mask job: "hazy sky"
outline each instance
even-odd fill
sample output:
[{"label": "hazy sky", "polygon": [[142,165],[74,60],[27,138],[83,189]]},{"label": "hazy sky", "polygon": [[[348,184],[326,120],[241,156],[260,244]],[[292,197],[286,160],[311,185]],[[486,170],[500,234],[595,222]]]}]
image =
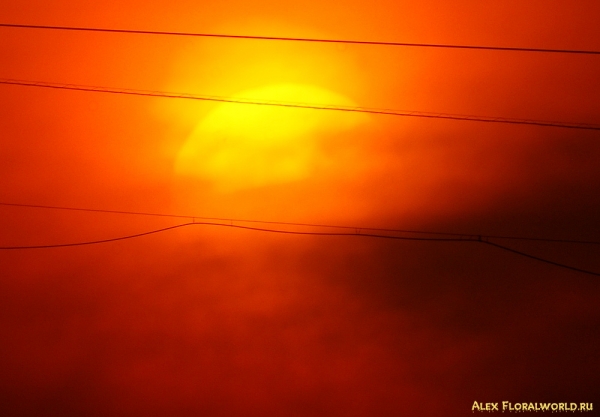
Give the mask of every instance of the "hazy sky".
[{"label": "hazy sky", "polygon": [[[72,248],[0,250],[0,399],[11,415],[28,416],[199,416],[463,416],[475,402],[594,402],[600,382],[600,290],[598,277],[560,268],[475,242],[426,242],[349,237],[288,235],[197,225],[131,240]],[[457,233],[600,241],[600,131],[291,109],[0,85],[0,202],[256,220],[344,225]],[[595,55],[568,55],[133,35],[0,28],[0,78],[330,105],[600,124],[600,58]],[[1,1],[0,23],[8,23],[404,42],[600,50],[600,4],[594,1],[410,2],[152,1]],[[177,225],[180,219],[0,206],[0,246],[39,245],[107,239]],[[600,273],[600,245],[489,239],[494,242],[552,261]]]}]

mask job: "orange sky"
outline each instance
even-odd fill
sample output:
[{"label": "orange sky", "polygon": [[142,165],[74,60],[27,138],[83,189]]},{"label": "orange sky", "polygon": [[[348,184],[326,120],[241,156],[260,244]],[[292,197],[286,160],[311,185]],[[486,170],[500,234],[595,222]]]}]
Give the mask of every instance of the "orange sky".
[{"label": "orange sky", "polygon": [[[476,243],[406,242],[356,238],[274,235],[242,230],[193,226],[139,239],[87,247],[0,252],[0,368],[0,398],[13,415],[28,415],[385,416],[390,415],[459,416],[470,413],[473,401],[592,402],[600,369],[597,357],[600,289],[597,278],[554,267]],[[1,85],[0,202],[181,214],[198,216],[443,231],[457,233],[599,240],[600,135],[592,131],[270,108]],[[0,78],[376,108],[599,124],[600,60],[595,56],[577,56],[107,34],[0,28]],[[194,2],[132,1],[85,3],[53,0],[42,2],[0,2],[0,23],[78,26],[190,32],[600,50],[598,2],[437,2]],[[1,209],[0,246],[48,244],[110,238],[174,225],[174,219],[5,207]],[[533,255],[600,272],[597,246],[497,241]]]}]

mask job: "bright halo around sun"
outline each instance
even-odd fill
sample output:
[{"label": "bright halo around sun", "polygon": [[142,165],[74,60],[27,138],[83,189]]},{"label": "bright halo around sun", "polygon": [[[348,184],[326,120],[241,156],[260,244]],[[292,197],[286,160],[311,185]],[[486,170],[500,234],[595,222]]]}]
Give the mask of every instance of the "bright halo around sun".
[{"label": "bright halo around sun", "polygon": [[[211,183],[218,191],[227,192],[297,181],[310,177],[320,167],[328,163],[328,144],[332,135],[340,135],[364,121],[367,117],[359,113],[250,104],[221,103],[198,124],[179,152],[174,171],[180,176],[200,179]],[[235,95],[233,99],[276,103],[301,104],[319,106],[356,107],[355,103],[343,96],[315,86],[296,84],[281,84],[267,86]]]}]

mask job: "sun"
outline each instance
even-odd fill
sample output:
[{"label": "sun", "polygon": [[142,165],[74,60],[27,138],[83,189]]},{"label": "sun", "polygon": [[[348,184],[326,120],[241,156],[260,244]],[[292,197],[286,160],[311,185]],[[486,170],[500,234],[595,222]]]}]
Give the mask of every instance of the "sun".
[{"label": "sun", "polygon": [[[234,103],[221,103],[200,121],[180,150],[175,165],[175,171],[178,176],[197,178],[209,182],[219,191],[227,192],[303,180],[312,175],[319,167],[327,163],[327,138],[352,128],[363,121],[364,115],[336,111]],[[343,96],[317,86],[297,84],[277,84],[235,94],[234,99],[276,103],[297,103],[316,105],[355,107],[355,103]]]}]

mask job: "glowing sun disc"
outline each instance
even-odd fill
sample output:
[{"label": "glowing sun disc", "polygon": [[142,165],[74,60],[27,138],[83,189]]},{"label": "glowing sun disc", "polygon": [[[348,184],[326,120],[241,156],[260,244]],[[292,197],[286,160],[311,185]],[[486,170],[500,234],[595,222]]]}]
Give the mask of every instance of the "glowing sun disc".
[{"label": "glowing sun disc", "polygon": [[[175,172],[180,176],[196,178],[211,182],[219,190],[228,191],[296,181],[308,177],[325,158],[322,151],[322,138],[328,134],[349,129],[358,124],[365,116],[340,112],[233,103],[221,103],[198,124],[181,149],[175,165]],[[280,84],[239,93],[234,98],[270,102],[300,103],[316,105],[357,106],[352,101],[343,96],[315,86],[295,84]]]}]

